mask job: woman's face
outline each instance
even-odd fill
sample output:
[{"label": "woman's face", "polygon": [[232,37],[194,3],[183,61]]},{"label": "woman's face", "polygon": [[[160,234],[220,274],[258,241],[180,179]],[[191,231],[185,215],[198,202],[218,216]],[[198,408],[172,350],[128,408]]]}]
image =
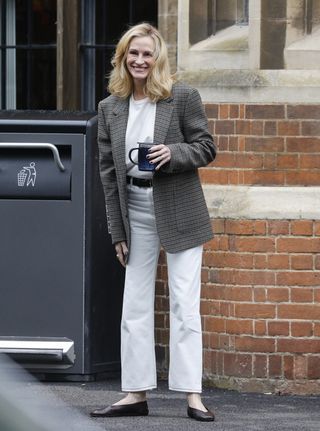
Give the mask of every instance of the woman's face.
[{"label": "woman's face", "polygon": [[155,63],[154,55],[155,45],[153,40],[149,35],[144,37],[134,37],[130,43],[126,60],[127,69],[132,77],[135,84],[144,84],[146,81],[149,74]]}]

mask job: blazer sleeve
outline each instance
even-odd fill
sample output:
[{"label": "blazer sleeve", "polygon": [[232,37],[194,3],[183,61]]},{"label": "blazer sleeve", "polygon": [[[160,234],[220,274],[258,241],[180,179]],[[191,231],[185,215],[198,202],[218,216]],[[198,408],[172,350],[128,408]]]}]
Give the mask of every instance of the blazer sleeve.
[{"label": "blazer sleeve", "polygon": [[99,158],[99,163],[100,175],[105,197],[108,231],[111,235],[113,244],[122,241],[126,241],[126,235],[122,220],[119,195],[115,168],[113,158],[110,137],[103,110],[101,101],[98,106],[98,136]]},{"label": "blazer sleeve", "polygon": [[170,144],[171,156],[171,160],[161,168],[161,172],[169,173],[182,172],[206,166],[213,161],[216,155],[216,148],[212,136],[208,130],[208,124],[201,98],[197,90],[192,88],[189,93],[185,106],[182,122],[182,132],[184,136],[185,142]]}]

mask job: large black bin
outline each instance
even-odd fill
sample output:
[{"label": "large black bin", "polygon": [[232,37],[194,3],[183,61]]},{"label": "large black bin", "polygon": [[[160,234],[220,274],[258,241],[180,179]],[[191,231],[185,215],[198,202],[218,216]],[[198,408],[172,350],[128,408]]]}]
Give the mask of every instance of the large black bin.
[{"label": "large black bin", "polygon": [[98,172],[97,133],[97,118],[94,113],[69,113],[53,111],[0,111],[0,352],[8,353],[27,368],[46,377],[56,377],[74,380],[86,380],[94,378],[97,373],[113,372],[119,370],[120,354],[120,322],[124,272],[117,260],[108,233],[102,188]]}]

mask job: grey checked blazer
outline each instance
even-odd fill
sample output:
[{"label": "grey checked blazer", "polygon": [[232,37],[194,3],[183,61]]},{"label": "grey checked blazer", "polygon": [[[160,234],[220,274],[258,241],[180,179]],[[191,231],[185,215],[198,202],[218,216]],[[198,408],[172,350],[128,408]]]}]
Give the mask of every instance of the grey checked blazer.
[{"label": "grey checked blazer", "polygon": [[[173,85],[172,97],[157,102],[154,136],[154,143],[170,145],[171,155],[171,161],[154,173],[153,182],[153,192],[156,223],[161,244],[167,252],[173,253],[200,245],[212,238],[212,232],[210,220],[198,174],[197,168],[205,166],[215,158],[216,150],[212,137],[208,131],[206,115],[198,91],[179,82]],[[124,99],[114,96],[110,96],[99,103],[98,112],[98,136],[100,171],[107,209],[108,230],[112,237],[112,242],[127,241],[130,251],[130,228],[128,220],[126,173],[125,154],[125,139],[129,108],[128,99]]]}]

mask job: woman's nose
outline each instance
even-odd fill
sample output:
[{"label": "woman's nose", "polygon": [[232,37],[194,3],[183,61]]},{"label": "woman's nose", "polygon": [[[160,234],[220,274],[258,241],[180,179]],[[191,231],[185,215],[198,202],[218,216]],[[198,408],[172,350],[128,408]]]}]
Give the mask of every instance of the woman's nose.
[{"label": "woman's nose", "polygon": [[144,61],[143,56],[142,54],[139,54],[135,61],[137,62],[135,63],[142,64],[143,64]]}]

